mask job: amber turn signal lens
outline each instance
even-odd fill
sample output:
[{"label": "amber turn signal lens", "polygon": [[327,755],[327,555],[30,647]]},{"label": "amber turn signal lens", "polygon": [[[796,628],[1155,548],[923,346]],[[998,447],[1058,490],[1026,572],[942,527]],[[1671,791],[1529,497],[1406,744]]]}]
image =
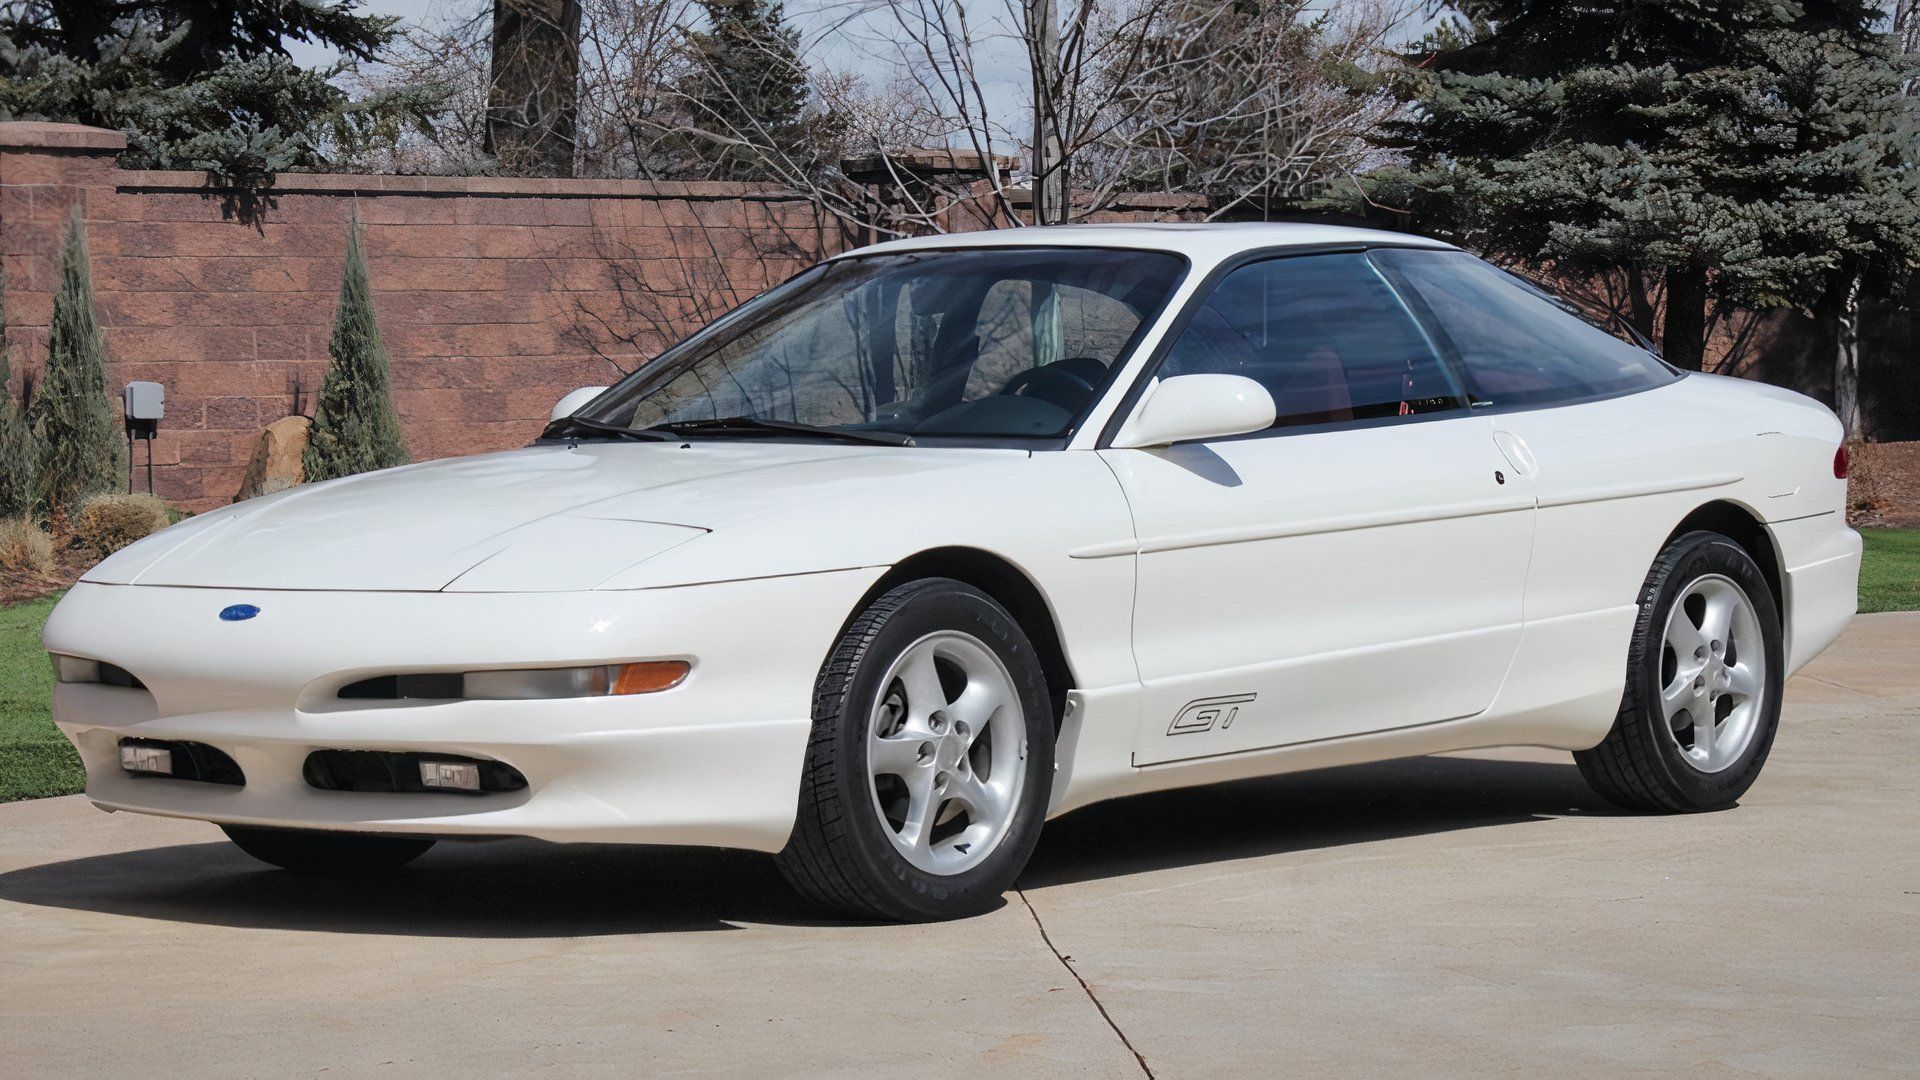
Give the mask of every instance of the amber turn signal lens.
[{"label": "amber turn signal lens", "polygon": [[616,668],[616,674],[611,691],[613,695],[630,695],[657,692],[673,688],[683,682],[690,670],[690,664],[684,661],[650,661],[621,665]]}]

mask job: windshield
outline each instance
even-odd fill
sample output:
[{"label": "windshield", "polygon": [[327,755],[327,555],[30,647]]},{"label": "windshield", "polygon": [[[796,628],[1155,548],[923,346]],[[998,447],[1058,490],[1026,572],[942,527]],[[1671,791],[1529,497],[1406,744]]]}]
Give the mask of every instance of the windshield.
[{"label": "windshield", "polygon": [[755,299],[636,372],[576,415],[591,424],[735,435],[873,434],[898,442],[925,436],[973,439],[1056,437],[1067,434],[1094,403],[1140,332],[1163,305],[1185,269],[1185,259],[1168,253],[1086,248],[986,248],[866,256],[828,262]]}]

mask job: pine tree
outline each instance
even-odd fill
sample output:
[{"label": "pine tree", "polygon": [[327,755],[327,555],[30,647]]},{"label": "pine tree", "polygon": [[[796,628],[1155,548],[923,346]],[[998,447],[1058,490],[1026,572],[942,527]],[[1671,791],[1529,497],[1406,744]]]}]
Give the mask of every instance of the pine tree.
[{"label": "pine tree", "polygon": [[133,23],[154,23],[179,38],[167,64],[181,78],[211,72],[234,58],[245,60],[269,54],[288,55],[287,40],[318,44],[353,59],[371,60],[394,35],[399,18],[363,14],[361,0],[320,3],[264,3],[259,0],[43,0],[5,13],[4,20],[25,43],[49,46],[85,62],[100,61],[113,35]]},{"label": "pine tree", "polygon": [[51,314],[48,361],[29,413],[34,435],[41,446],[38,491],[42,504],[57,514],[74,508],[87,497],[115,489],[125,465],[124,452],[107,392],[104,343],[96,321],[84,226],[77,206],[71,217],[60,258],[60,278]]},{"label": "pine tree", "polygon": [[322,384],[303,460],[305,480],[313,482],[406,464],[409,460],[392,395],[390,365],[381,341],[372,305],[369,276],[361,250],[357,217],[349,226],[345,263],[335,325],[329,347],[332,362]]},{"label": "pine tree", "polygon": [[415,84],[352,99],[332,82],[340,67],[303,67],[288,56],[287,40],[323,45],[349,61],[373,61],[398,33],[398,18],[363,14],[358,0],[330,3],[241,0],[42,0],[0,6],[0,119],[65,121],[119,129],[130,139],[121,163],[136,168],[197,169],[245,180],[288,168],[320,169],[340,155],[393,145],[406,131],[428,131],[453,91],[451,84]]},{"label": "pine tree", "polygon": [[789,165],[810,168],[819,150],[807,108],[811,78],[800,52],[800,33],[785,22],[783,4],[764,0],[700,0],[711,24],[707,30],[688,33],[689,68],[676,87],[686,110],[688,132],[669,149],[679,158],[672,171],[716,180],[763,181],[783,179]]},{"label": "pine tree", "polygon": [[6,339],[7,323],[5,272],[0,271],[0,516],[13,518],[31,511],[36,501],[39,464],[37,446],[22,410],[12,394],[10,347]]},{"label": "pine tree", "polygon": [[1780,178],[1783,225],[1771,246],[1791,260],[1792,294],[1816,318],[1831,360],[1832,403],[1850,438],[1861,434],[1859,342],[1862,298],[1900,296],[1920,255],[1920,179],[1913,170],[1920,145],[1912,98],[1902,90],[1915,69],[1891,37],[1841,25],[1779,44],[1774,57],[1781,73],[1779,96],[1793,132],[1769,169]]},{"label": "pine tree", "polygon": [[[1897,69],[1885,44],[1875,42],[1876,11],[1858,0],[1705,0],[1694,5],[1638,0],[1596,7],[1560,0],[1467,0],[1457,5],[1465,17],[1430,37],[1407,89],[1415,109],[1389,128],[1387,142],[1404,153],[1409,165],[1374,177],[1374,201],[1411,209],[1415,227],[1448,235],[1491,254],[1550,262],[1569,272],[1621,270],[1629,286],[1633,322],[1651,332],[1657,303],[1665,303],[1660,335],[1666,358],[1685,367],[1701,366],[1710,304],[1805,305],[1822,290],[1808,283],[1837,252],[1814,237],[1887,235],[1861,219],[1885,215],[1888,207],[1868,208],[1854,196],[1899,187],[1892,165],[1867,165],[1865,144],[1887,139],[1887,111],[1869,102],[1881,77],[1862,72]],[[1814,56],[1845,76],[1809,78],[1805,71]]]}]

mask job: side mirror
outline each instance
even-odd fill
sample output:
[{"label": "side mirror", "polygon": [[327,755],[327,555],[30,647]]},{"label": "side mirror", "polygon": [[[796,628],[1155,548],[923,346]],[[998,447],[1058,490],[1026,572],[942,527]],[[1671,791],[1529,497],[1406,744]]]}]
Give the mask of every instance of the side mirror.
[{"label": "side mirror", "polygon": [[1112,443],[1115,448],[1146,448],[1254,432],[1274,425],[1277,409],[1270,394],[1261,384],[1243,376],[1227,374],[1189,374],[1156,380]]},{"label": "side mirror", "polygon": [[571,415],[590,401],[610,388],[604,386],[577,388],[564,396],[556,403],[550,414],[550,421],[557,420]]}]

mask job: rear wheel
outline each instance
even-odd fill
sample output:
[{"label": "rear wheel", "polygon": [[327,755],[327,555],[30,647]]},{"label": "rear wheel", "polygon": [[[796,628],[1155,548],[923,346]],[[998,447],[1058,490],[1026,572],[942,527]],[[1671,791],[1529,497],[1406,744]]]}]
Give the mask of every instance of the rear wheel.
[{"label": "rear wheel", "polygon": [[915,922],[977,914],[997,904],[1033,851],[1047,806],[1053,767],[1053,732],[1044,676],[1031,644],[1015,620],[990,597],[957,581],[933,579],[906,584],[884,595],[852,622],[815,686],[814,721],[794,834],[777,859],[782,872],[798,891],[820,906],[859,916]]},{"label": "rear wheel", "polygon": [[1783,672],[1782,637],[1776,603],[1764,576],[1744,549],[1719,533],[1693,532],[1678,538],[1661,553],[1642,588],[1639,618],[1629,656],[1627,686],[1613,729],[1598,747],[1574,755],[1584,776],[1601,795],[1622,807],[1653,812],[1690,812],[1730,806],[1753,784],[1765,762],[1778,726]]},{"label": "rear wheel", "polygon": [[299,873],[338,875],[394,869],[411,861],[433,847],[434,840],[370,835],[233,826],[223,826],[223,831],[243,851],[259,860]]}]

